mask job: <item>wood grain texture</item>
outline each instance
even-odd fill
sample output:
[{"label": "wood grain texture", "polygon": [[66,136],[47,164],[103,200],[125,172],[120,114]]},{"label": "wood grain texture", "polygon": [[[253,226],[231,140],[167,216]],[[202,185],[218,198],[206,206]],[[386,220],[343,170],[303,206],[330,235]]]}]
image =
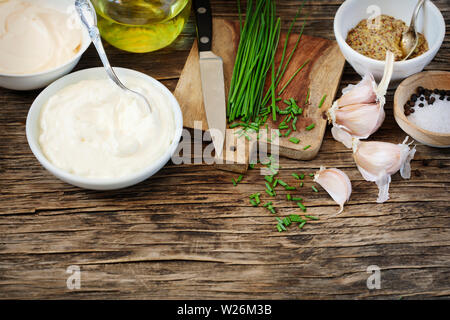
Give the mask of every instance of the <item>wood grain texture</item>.
[{"label": "wood grain texture", "polygon": [[[295,183],[290,173],[312,173],[322,165],[337,167],[345,171],[353,182],[354,192],[343,214],[336,216],[337,207],[324,191],[313,193],[310,179],[300,192],[311,213],[322,218],[300,231],[294,227],[286,233],[277,233],[274,227],[274,217],[262,209],[250,206],[247,195],[265,188],[258,171],[250,171],[238,187],[233,187],[230,181],[236,174],[219,171],[205,165],[168,165],[154,177],[134,187],[114,192],[96,192],[77,189],[57,180],[42,168],[29,150],[25,135],[25,122],[28,108],[39,92],[17,92],[0,89],[0,278],[0,298],[124,299],[199,298],[213,299],[258,298],[369,299],[450,298],[450,212],[449,199],[450,149],[435,149],[418,144],[410,181],[394,175],[390,191],[391,198],[386,204],[376,204],[377,185],[363,181],[353,162],[350,151],[333,140],[328,129],[317,158],[311,161],[299,161],[282,158],[280,175],[286,182]],[[105,46],[113,65],[135,69],[155,77],[174,90],[195,36],[192,20],[172,47],[156,53],[133,55]],[[342,1],[307,1],[306,12],[310,14],[304,34],[332,39],[333,16]],[[389,90],[386,107],[386,121],[371,139],[400,143],[405,136],[393,119],[393,90]],[[447,33],[443,46],[426,70],[450,70],[450,39]],[[215,17],[237,19],[236,1],[212,1]],[[81,271],[81,290],[66,289],[66,267],[79,264]],[[368,290],[366,267],[377,264],[381,269],[381,290]],[[301,1],[278,1],[278,11],[286,23],[293,17]],[[77,69],[100,66],[100,61],[91,47],[82,58]],[[282,191],[275,203],[280,216],[298,211],[280,198],[286,195]],[[339,89],[359,80],[356,74],[347,63]],[[447,0],[435,0],[436,4],[450,25],[450,7]]]},{"label": "wood grain texture", "polygon": [[[293,56],[279,85],[276,89],[278,93],[301,66],[306,64],[280,96],[282,100],[294,98],[304,111],[296,125],[297,129],[289,136],[299,139],[301,143],[294,144],[284,137],[276,141],[272,134],[261,138],[262,143],[268,143],[277,147],[280,155],[299,160],[309,160],[314,158],[319,152],[326,127],[326,121],[323,114],[331,105],[339,85],[344,66],[345,60],[336,42],[321,38],[304,35],[299,43],[299,47]],[[184,118],[184,126],[188,128],[199,128],[208,131],[208,126],[203,103],[197,42],[195,40],[174,93],[180,103]],[[228,94],[239,40],[239,23],[228,20],[214,19],[214,27],[213,52],[223,59],[225,84],[226,93]],[[226,170],[241,172],[245,172],[249,162],[250,155],[257,147],[256,133],[250,142],[243,137],[237,140],[234,136],[238,129],[233,133],[226,134],[227,141],[223,151],[226,164],[218,166]],[[277,69],[281,62],[287,32],[283,32],[275,59],[275,65]],[[288,42],[286,53],[286,61],[296,45],[298,34],[293,33]],[[276,130],[285,116],[279,116],[276,122],[270,118],[267,122],[269,130]],[[247,151],[243,156],[236,146],[240,142]],[[328,96],[321,109],[317,108],[324,94]],[[269,75],[263,92],[269,89],[271,82]],[[315,129],[307,132],[305,128],[314,123]],[[277,104],[282,110],[287,106],[281,101]],[[312,146],[304,151],[307,145]]]}]

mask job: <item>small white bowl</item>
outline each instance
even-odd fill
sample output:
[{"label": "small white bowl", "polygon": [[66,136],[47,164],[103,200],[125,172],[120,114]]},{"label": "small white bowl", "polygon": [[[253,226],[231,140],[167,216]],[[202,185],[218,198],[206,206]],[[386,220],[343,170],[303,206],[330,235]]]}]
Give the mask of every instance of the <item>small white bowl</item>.
[{"label": "small white bowl", "polygon": [[51,96],[69,85],[77,83],[83,80],[107,79],[107,75],[104,68],[91,68],[72,73],[56,81],[42,91],[32,104],[27,117],[26,126],[26,134],[29,145],[33,153],[42,166],[58,178],[68,183],[85,189],[102,190],[113,190],[127,187],[138,183],[150,177],[160,170],[169,160],[175,151],[179,143],[181,137],[183,126],[183,120],[181,110],[177,101],[173,95],[162,83],[147,75],[133,70],[121,68],[113,68],[119,77],[125,76],[143,79],[160,89],[167,97],[174,116],[176,132],[175,131],[173,142],[161,158],[140,172],[127,176],[115,179],[98,179],[81,177],[62,170],[58,168],[49,161],[42,152],[39,141],[40,129],[39,125],[41,110]]},{"label": "small white bowl", "polygon": [[[16,90],[31,90],[43,88],[55,80],[69,73],[78,63],[83,54],[91,44],[91,40],[87,31],[83,26],[82,30],[83,38],[81,47],[77,54],[69,61],[55,68],[37,73],[29,74],[10,74],[0,73],[0,87]],[[71,14],[75,14],[74,0],[24,0],[32,3],[57,10],[64,13]],[[80,19],[75,15],[73,16],[77,19]]]},{"label": "small white bowl", "polygon": [[[346,42],[348,32],[357,25],[360,21],[379,14],[385,14],[404,21],[409,26],[413,10],[418,0],[346,0],[340,7],[335,15],[334,24],[334,29],[335,37],[344,56],[353,68],[362,76],[367,72],[371,72],[378,82],[383,76],[385,62],[369,58],[359,53],[350,47]],[[430,1],[426,1],[416,21],[416,25],[420,33],[423,33],[429,44],[429,50],[422,55],[406,61],[399,61],[394,63],[394,70],[392,78],[392,82],[397,82],[423,70],[425,66],[430,63],[437,53],[443,42],[446,30],[444,18],[438,8]]]}]

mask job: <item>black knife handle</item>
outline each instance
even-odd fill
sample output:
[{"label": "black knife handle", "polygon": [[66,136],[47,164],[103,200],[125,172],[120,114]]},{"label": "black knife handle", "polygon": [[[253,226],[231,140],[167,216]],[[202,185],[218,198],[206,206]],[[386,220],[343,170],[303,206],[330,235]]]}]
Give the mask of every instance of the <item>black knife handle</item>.
[{"label": "black knife handle", "polygon": [[197,25],[198,46],[200,52],[205,51],[211,51],[212,45],[212,14],[210,2],[209,0],[193,0],[195,14]]}]

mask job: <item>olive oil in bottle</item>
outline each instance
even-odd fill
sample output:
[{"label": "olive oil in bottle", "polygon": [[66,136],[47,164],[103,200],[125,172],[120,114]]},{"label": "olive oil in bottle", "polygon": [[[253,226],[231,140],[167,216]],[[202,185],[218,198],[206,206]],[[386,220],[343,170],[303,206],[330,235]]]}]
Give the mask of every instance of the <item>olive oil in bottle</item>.
[{"label": "olive oil in bottle", "polygon": [[103,38],[112,45],[120,49],[131,52],[141,53],[154,51],[165,47],[169,45],[178,37],[190,15],[191,0],[91,0],[95,7],[98,17],[98,27]]}]

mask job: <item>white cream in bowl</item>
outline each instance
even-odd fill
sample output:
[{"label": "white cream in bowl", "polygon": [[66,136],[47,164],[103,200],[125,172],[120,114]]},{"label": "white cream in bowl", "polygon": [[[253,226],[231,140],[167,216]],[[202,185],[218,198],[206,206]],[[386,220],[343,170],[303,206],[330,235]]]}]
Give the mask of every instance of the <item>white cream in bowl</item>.
[{"label": "white cream in bowl", "polygon": [[68,62],[75,57],[81,48],[83,39],[82,31],[79,25],[72,21],[69,14],[31,2],[20,0],[1,0],[0,5],[0,73],[9,74],[31,74],[51,70]]},{"label": "white cream in bowl", "polygon": [[169,90],[156,80],[144,74],[128,69],[114,68],[117,75],[130,88],[144,94],[152,107],[151,111],[139,96],[125,92],[108,79],[104,68],[95,68],[75,72],[54,82],[37,97],[30,109],[26,124],[27,140],[34,155],[45,168],[60,179],[69,183],[83,188],[99,190],[109,190],[127,187],[145,180],[163,167],[177,148],[182,133],[182,117],[179,105]]},{"label": "white cream in bowl", "polygon": [[145,95],[152,107],[152,113],[143,100],[133,93],[125,92],[109,79],[99,80],[83,80],[59,91],[49,99],[41,111],[39,143],[44,154],[54,165],[65,171],[79,176],[91,178],[118,178],[138,172],[158,159],[169,147],[174,139],[175,129],[175,123],[172,110],[168,106],[168,98],[160,92],[158,88],[141,79],[126,77],[121,78],[126,86]]}]

